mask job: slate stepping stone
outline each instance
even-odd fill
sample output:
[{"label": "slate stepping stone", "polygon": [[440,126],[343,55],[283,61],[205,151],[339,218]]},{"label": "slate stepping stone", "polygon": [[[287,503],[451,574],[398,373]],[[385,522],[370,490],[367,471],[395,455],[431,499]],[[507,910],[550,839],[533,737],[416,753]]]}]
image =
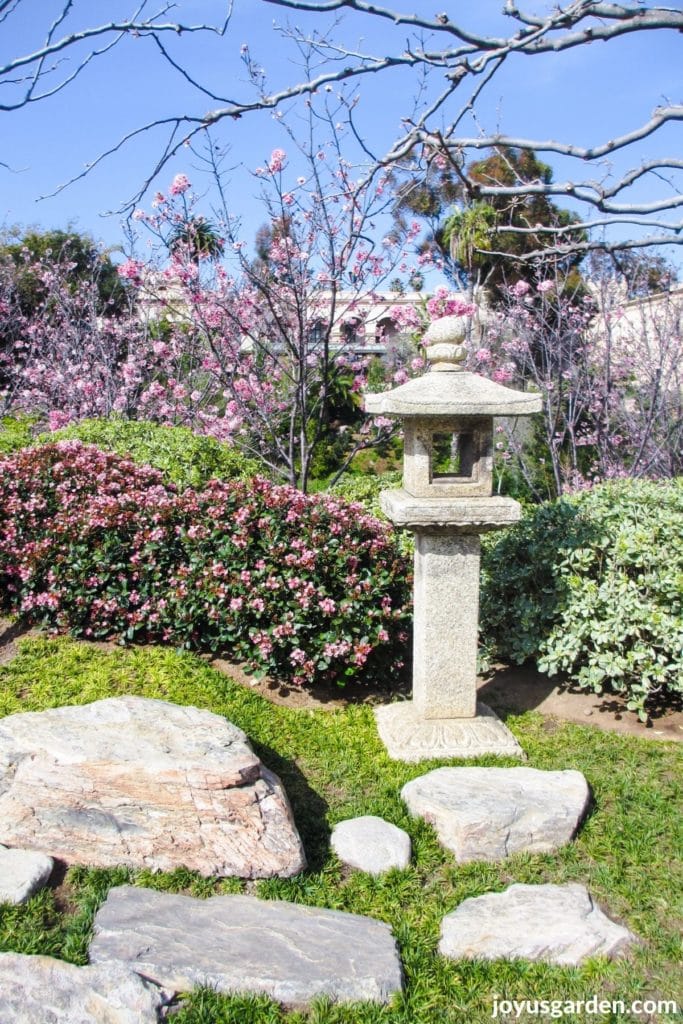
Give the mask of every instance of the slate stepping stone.
[{"label": "slate stepping stone", "polygon": [[53,870],[53,861],[50,857],[24,849],[10,849],[0,845],[0,903],[21,904],[46,884]]},{"label": "slate stepping stone", "polygon": [[90,952],[91,963],[121,962],[169,991],[185,992],[203,984],[224,993],[262,993],[289,1007],[306,1007],[316,996],[327,996],[336,1002],[367,1001],[386,1004],[402,987],[402,968],[389,925],[358,915],[239,895],[215,896],[205,900],[129,886],[113,888],[96,916]]},{"label": "slate stepping stone", "polygon": [[588,806],[590,791],[584,776],[576,770],[543,771],[527,767],[501,768],[447,767],[435,770],[413,780],[403,787],[401,795],[412,814],[420,817],[435,826],[441,844],[454,853],[458,862],[501,860],[521,851],[536,853],[550,852],[565,845],[573,838]]},{"label": "slate stepping stone", "polygon": [[260,762],[240,728],[208,711],[140,697],[119,697],[86,705],[13,715],[0,720],[0,843],[35,850],[74,863],[103,867],[122,865],[169,871],[181,866],[209,875],[251,877],[294,876],[305,867],[305,855],[281,781]]},{"label": "slate stepping stone", "polygon": [[514,884],[502,893],[491,893],[466,900],[443,919],[439,949],[442,955],[452,959],[524,959],[560,965],[577,965],[590,956],[599,955],[613,957],[621,954],[629,944],[638,940],[630,931],[609,919],[594,902],[584,886],[572,883],[564,885],[534,885]]},{"label": "slate stepping stone", "polygon": [[0,953],[0,1018],[3,1024],[108,1024],[157,1024],[160,1010],[168,1001],[165,993],[120,964],[79,967],[46,956]]},{"label": "slate stepping stone", "polygon": [[364,816],[340,822],[334,827],[331,838],[331,846],[342,863],[373,875],[380,875],[394,868],[403,869],[410,865],[411,849],[411,839],[405,831],[377,816]]}]

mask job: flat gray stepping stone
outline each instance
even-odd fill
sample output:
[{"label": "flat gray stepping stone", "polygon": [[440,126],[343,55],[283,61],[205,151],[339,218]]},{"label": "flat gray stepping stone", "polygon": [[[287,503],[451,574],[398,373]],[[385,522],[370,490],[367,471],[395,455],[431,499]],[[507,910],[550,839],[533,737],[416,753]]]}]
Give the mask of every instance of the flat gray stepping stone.
[{"label": "flat gray stepping stone", "polygon": [[94,934],[89,953],[91,962],[121,962],[167,989],[185,993],[198,985],[209,986],[223,993],[262,993],[287,1006],[302,1007],[323,994],[336,1001],[369,1001],[386,1004],[402,987],[402,968],[389,925],[357,915],[240,895],[215,896],[205,900],[128,886],[113,888],[95,917]]},{"label": "flat gray stepping stone", "polygon": [[550,852],[565,845],[573,838],[589,803],[590,791],[584,776],[576,770],[543,771],[527,767],[501,768],[448,767],[437,769],[406,784],[400,793],[412,815],[421,817],[434,826],[442,845],[454,853],[458,862],[501,860],[517,852]]},{"label": "flat gray stepping stone", "polygon": [[629,944],[638,940],[630,931],[609,919],[594,902],[583,885],[573,883],[564,885],[534,885],[514,884],[502,893],[491,893],[466,900],[454,911],[443,919],[439,949],[442,955],[452,959],[524,959],[562,965],[578,965],[587,957],[598,955],[613,957],[621,954]]},{"label": "flat gray stepping stone", "polygon": [[19,904],[25,901],[38,890],[44,886],[52,873],[53,861],[49,856],[23,849],[10,849],[0,845],[0,903]]},{"label": "flat gray stepping stone", "polygon": [[249,878],[295,875],[305,867],[305,855],[281,781],[260,762],[240,728],[208,711],[140,697],[119,697],[84,705],[8,716],[0,721],[0,843],[39,851],[73,863],[105,867],[123,865],[168,871],[183,866],[206,875],[233,875]]},{"label": "flat gray stepping stone", "polygon": [[124,966],[117,964],[80,967],[45,956],[0,953],[0,999],[2,1024],[157,1024],[161,1007],[167,1003],[166,994]]},{"label": "flat gray stepping stone", "polygon": [[379,875],[394,868],[403,869],[409,866],[411,855],[411,839],[405,831],[379,817],[368,815],[342,821],[334,827],[331,838],[331,846],[341,862],[349,866],[374,875]]}]

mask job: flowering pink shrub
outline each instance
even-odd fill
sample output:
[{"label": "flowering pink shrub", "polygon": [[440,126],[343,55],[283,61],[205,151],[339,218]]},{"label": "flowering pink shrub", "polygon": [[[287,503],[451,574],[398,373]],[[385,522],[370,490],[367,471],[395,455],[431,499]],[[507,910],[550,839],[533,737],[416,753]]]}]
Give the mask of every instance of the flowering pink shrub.
[{"label": "flowering pink shrub", "polygon": [[164,573],[169,571],[174,555],[174,490],[164,485],[160,472],[76,441],[65,441],[26,450],[0,461],[0,585],[6,606],[31,618],[96,639],[117,633],[130,638],[153,627]]},{"label": "flowering pink shrub", "polygon": [[364,513],[362,506],[325,496],[308,497],[293,488],[273,485],[266,480],[210,482],[203,490],[180,493],[163,484],[159,472],[77,442],[63,442],[23,451],[0,461],[0,580],[5,606],[35,620],[89,638],[159,639],[197,649],[223,651],[281,679],[310,684],[323,679],[390,679],[402,668],[408,644],[409,573],[388,527]]}]

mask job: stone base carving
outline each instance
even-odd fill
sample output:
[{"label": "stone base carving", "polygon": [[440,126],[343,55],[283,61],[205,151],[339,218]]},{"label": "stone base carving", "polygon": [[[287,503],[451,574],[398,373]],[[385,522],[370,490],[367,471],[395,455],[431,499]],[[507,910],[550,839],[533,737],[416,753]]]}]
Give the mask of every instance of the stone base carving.
[{"label": "stone base carving", "polygon": [[467,719],[425,719],[420,716],[411,700],[382,706],[375,709],[375,716],[380,737],[392,759],[410,762],[441,758],[469,758],[492,754],[506,756],[527,757],[511,732],[488,706],[478,703],[476,717]]}]

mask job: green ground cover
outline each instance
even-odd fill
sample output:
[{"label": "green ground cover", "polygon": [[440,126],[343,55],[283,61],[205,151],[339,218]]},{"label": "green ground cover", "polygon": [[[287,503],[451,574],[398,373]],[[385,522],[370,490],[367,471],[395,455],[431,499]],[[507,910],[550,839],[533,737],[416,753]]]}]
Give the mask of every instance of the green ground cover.
[{"label": "green ground cover", "polygon": [[[553,855],[516,855],[503,863],[460,865],[437,844],[432,827],[409,817],[399,795],[402,784],[443,762],[408,765],[390,761],[377,737],[371,707],[355,704],[339,710],[295,710],[270,704],[258,695],[227,680],[197,656],[162,648],[105,649],[63,638],[23,640],[17,657],[0,669],[0,716],[123,694],[139,694],[207,708],[226,717],[246,731],[263,761],[283,778],[310,861],[309,871],[293,879],[246,883],[235,880],[206,880],[188,870],[154,874],[148,871],[70,869],[58,889],[45,889],[21,907],[0,907],[0,949],[51,955],[84,964],[93,915],[111,885],[127,882],[205,897],[221,892],[252,892],[264,899],[283,899],[373,916],[390,924],[398,941],[406,975],[406,992],[389,1007],[315,1005],[307,1014],[286,1012],[265,998],[224,997],[200,990],[182,1001],[176,1024],[477,1024],[491,1019],[493,999],[589,999],[594,993],[605,999],[683,998],[680,952],[682,818],[680,814],[681,751],[674,745],[603,733],[593,728],[548,722],[534,712],[507,719],[528,754],[528,765],[544,769],[574,768],[583,771],[593,790],[594,805],[575,842]],[[465,898],[505,888],[514,881],[529,883],[578,881],[585,884],[604,909],[639,935],[643,942],[620,961],[592,958],[579,968],[559,968],[522,961],[510,963],[450,962],[436,953],[440,920]],[[413,841],[413,866],[377,879],[344,869],[329,849],[329,830],[337,821],[360,814],[379,814],[408,831]],[[475,764],[514,764],[510,759],[482,758]]]}]

